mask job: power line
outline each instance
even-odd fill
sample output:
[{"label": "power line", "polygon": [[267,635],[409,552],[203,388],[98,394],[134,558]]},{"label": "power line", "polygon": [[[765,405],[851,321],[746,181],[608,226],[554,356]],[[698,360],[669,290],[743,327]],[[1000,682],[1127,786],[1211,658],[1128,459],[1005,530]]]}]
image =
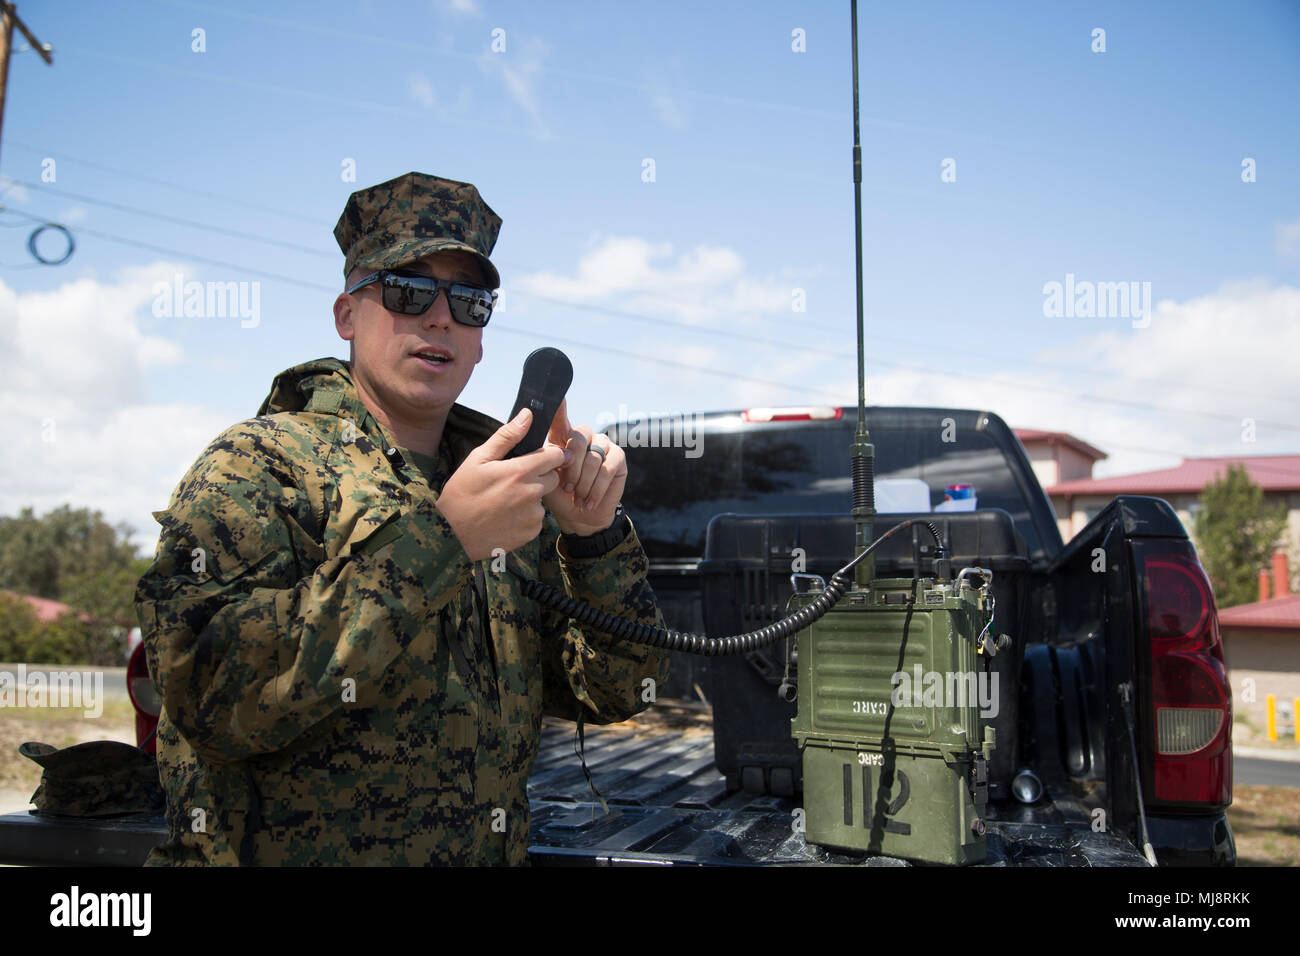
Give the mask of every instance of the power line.
[{"label": "power line", "polygon": [[318,219],[295,212],[279,209],[225,194],[204,190],[108,165],[72,155],[60,150],[53,151],[41,149],[26,143],[10,140],[7,144],[41,156],[48,156],[108,172],[113,174],[199,196],[296,220],[319,227],[323,225]]},{"label": "power line", "polygon": [[[1100,443],[1105,445],[1107,450],[1111,449],[1153,455],[1161,455],[1185,461],[1196,459],[1213,458],[1230,458],[1234,457],[1255,458],[1259,456],[1251,456],[1201,455],[1189,456],[1185,450],[1177,451],[1149,446],[1137,446],[1106,440]],[[1277,469],[1273,473],[1290,476],[1297,473],[1287,469]],[[1094,480],[1108,480],[1112,478],[1129,477],[1126,475],[1118,475]],[[1266,466],[1263,470],[1268,470]]]},{"label": "power line", "polygon": [[[1238,422],[1241,416],[1193,409],[1182,409],[1161,405],[1095,395],[1047,385],[1011,380],[975,373],[958,372],[894,360],[874,358],[870,362],[874,365],[995,383],[1016,389],[1044,391],[1102,404],[1112,404],[1169,414],[1186,415]],[[533,293],[512,290],[512,294],[535,298],[553,304],[616,316],[622,318],[685,329],[692,332],[726,336],[734,341],[736,337],[734,330],[721,330],[612,308],[562,300]],[[835,358],[842,358],[843,352],[763,338],[746,334],[744,340],[746,344],[761,344],[786,350],[826,355]],[[1256,422],[1284,430],[1300,431],[1300,426],[1266,421]]]},{"label": "power line", "polygon": [[[264,270],[257,269],[204,256],[180,251],[173,247],[165,247],[90,229],[78,225],[73,228],[78,232],[111,242],[164,254],[170,256],[182,256],[186,259],[280,281],[307,288],[329,292],[341,291],[324,285]],[[4,211],[34,222],[49,223],[42,218],[30,215],[18,210],[3,208]]]},{"label": "power line", "polygon": [[337,252],[286,241],[175,216],[62,190],[43,184],[11,179],[14,184],[70,199],[174,224],[236,238],[273,245],[321,257],[337,258]]},{"label": "power line", "polygon": [[[363,111],[398,117],[419,124],[428,124],[431,116],[428,108],[399,105],[392,102],[374,102],[321,93],[316,91],[245,79],[234,76],[169,65],[152,60],[115,55],[88,48],[70,50],[77,57],[142,68],[248,91],[261,96],[271,93],[321,103],[335,109]],[[614,149],[607,138],[570,132],[565,134],[565,142],[571,146],[583,146],[593,151]],[[491,125],[493,131],[503,136],[532,141],[534,137],[515,122],[499,122]],[[728,169],[733,172],[740,168],[762,172],[766,175],[789,176],[789,170],[775,169],[729,161]],[[804,182],[832,183],[834,179],[805,172],[799,175]],[[441,125],[466,122],[464,118],[443,115]]]},{"label": "power line", "polygon": [[549,343],[561,343],[589,350],[656,364],[688,370],[730,379],[827,397],[831,396],[831,391],[729,372],[719,369],[668,359],[663,359],[643,353],[630,351],[557,336],[549,332],[541,333],[495,325],[497,329],[511,334],[525,336]]},{"label": "power line", "polygon": [[[1292,402],[1293,398],[1221,386],[1207,387],[1202,383],[1198,383],[1197,391],[1209,394],[1233,395],[1278,402]],[[1172,387],[1186,387],[1189,383],[1185,380],[1164,379],[1146,376],[1130,376],[1127,381]],[[1046,362],[1029,358],[1026,363],[1036,369],[1076,373],[1080,371],[1078,367]],[[1007,361],[1009,355],[971,349],[963,343],[962,355],[991,359],[995,361]],[[873,341],[893,342],[911,347],[916,344],[914,339],[872,332],[871,337]],[[823,322],[803,320],[813,327],[843,334],[844,330]],[[879,320],[892,324],[898,320]]]},{"label": "power line", "polygon": [[[1053,386],[1002,379],[995,376],[957,372],[893,360],[872,357],[869,364],[902,369],[986,381],[1015,388],[1045,391],[1100,403],[1112,404],[1172,414],[1194,415],[1237,422],[1241,416],[1193,409],[1181,409],[1149,403],[1144,403],[1083,393]],[[724,336],[735,341],[737,332],[671,320],[613,308],[563,300],[524,291],[512,290],[511,294],[534,298],[557,305],[616,316],[622,318],[685,329],[692,332]],[[842,358],[843,350],[838,351],[786,341],[780,341],[744,334],[745,344],[761,344],[785,350],[824,355],[834,358]],[[1300,430],[1300,426],[1271,422],[1257,422],[1286,430]]]},{"label": "power line", "polygon": [[[535,293],[513,290],[512,294],[523,294],[568,307],[604,311],[626,318],[678,325],[689,330],[734,336],[734,329],[719,329],[686,323],[674,323],[668,320],[604,306],[594,306],[551,298]],[[1288,402],[1292,398],[1237,389],[1198,385],[1198,391],[1206,393],[1232,394],[1269,401]],[[795,349],[840,357],[844,350],[829,350],[803,344],[795,344],[788,339],[778,342],[768,339],[751,338],[747,340],[769,343],[787,349]],[[1187,380],[1173,380],[1142,376],[1130,376],[1129,381],[1177,387],[1187,387]],[[1079,368],[1034,360],[1028,360],[1028,364],[1037,369],[1078,372]],[[872,333],[872,341],[894,342],[910,347],[915,347],[915,340],[886,334]],[[797,323],[839,334],[845,334],[846,329],[801,317]],[[962,355],[1007,361],[1008,355],[974,350],[963,344]],[[700,301],[676,298],[656,289],[655,296],[664,301],[686,306],[701,306]],[[789,330],[789,320],[770,318],[759,313],[747,312],[742,317],[757,319],[770,324],[784,323]],[[504,264],[523,269],[522,265],[502,260]]]},{"label": "power line", "polygon": [[[429,55],[429,46],[396,39],[390,35],[377,35],[319,26],[302,20],[284,20],[233,10],[227,4],[212,5],[176,0],[153,0],[157,3],[343,40],[350,44],[366,42],[424,56]],[[730,107],[738,106],[804,115],[838,123],[843,117],[839,112],[811,107],[798,103],[779,103],[704,90],[676,87],[669,92],[691,99],[710,101]],[[974,130],[959,130],[869,116],[863,119],[864,124],[911,130],[951,137],[963,137],[1020,149],[1039,145],[1031,141],[996,137]],[[661,87],[613,76],[538,65],[537,73],[601,86],[625,89],[656,96],[666,91]],[[457,59],[469,64],[480,65],[479,55],[444,49],[435,54],[440,58]]]},{"label": "power line", "polygon": [[[819,396],[833,404],[845,404],[839,395],[828,390],[757,377],[616,348],[544,333],[515,328],[497,322],[492,327],[497,331],[551,343],[559,343],[586,350],[723,378]],[[220,260],[195,255],[183,254],[189,259],[249,273],[319,291],[334,293],[339,291],[333,287],[263,270],[257,270]],[[82,232],[108,241],[168,254],[175,254],[176,250],[78,227]],[[1109,448],[1181,459],[1188,458],[1185,452],[1146,446],[1133,446],[1111,441],[1102,441]],[[5,210],[30,221],[44,223],[43,219],[15,210]],[[1294,472],[1282,467],[1275,472],[1289,476]],[[1198,456],[1203,457],[1233,457],[1229,456]],[[917,369],[929,373],[929,369]],[[933,374],[947,374],[941,371]]]},{"label": "power line", "polygon": [[[549,333],[541,338],[591,350],[654,363],[667,365],[711,375],[768,386],[818,394],[828,394],[805,386],[748,376],[672,360],[660,359],[642,354],[555,336]],[[294,284],[306,288],[336,294],[340,289],[263,270],[259,270],[207,257],[183,253],[179,253],[187,259]],[[86,229],[78,225],[77,231],[108,241],[176,256],[179,251],[127,238]],[[511,334],[538,337],[539,334],[494,322],[493,329]],[[2,210],[35,222],[46,221],[17,210]]]},{"label": "power line", "polygon": [[[872,358],[873,364],[928,374],[990,382],[1018,390],[1044,391],[1098,404],[1108,404],[1173,415],[1239,422],[1239,415],[1173,407],[1077,392],[1047,385],[1015,381],[977,373],[959,372],[910,363]],[[517,293],[568,307],[663,325],[675,326],[692,332],[726,336],[734,341],[736,333],[612,308],[562,300],[522,291]],[[822,390],[678,362],[653,358],[635,353],[612,350],[613,354],[628,355],[661,364],[671,364],[702,373],[813,394],[829,394]],[[322,291],[337,292],[333,288],[275,273],[201,256],[186,254],[189,259]],[[176,250],[77,226],[78,231],[105,240],[170,255],[176,254]],[[754,343],[791,351],[818,353],[838,358],[839,352],[754,337]],[[1284,431],[1300,431],[1300,425],[1258,420],[1257,424]],[[202,229],[213,228],[193,220],[186,220],[186,226]],[[13,210],[9,211],[33,221],[45,221]],[[131,210],[146,215],[157,215],[144,210]],[[595,348],[569,339],[574,344]]]},{"label": "power line", "polygon": [[[196,228],[205,229],[238,238],[278,245],[316,256],[333,257],[333,252],[229,229],[188,219],[182,219],[107,201],[64,192],[45,185],[12,180],[16,184],[64,195],[82,201]],[[693,332],[734,337],[734,330],[684,323],[605,306],[598,306],[558,299],[531,292],[512,290],[513,294],[521,294],[554,304],[660,325],[667,324]],[[321,228],[328,227],[316,219],[241,200],[227,195],[199,190],[63,154],[66,158],[100,169],[202,196],[304,221]],[[788,341],[776,341],[749,335],[746,340],[755,344],[764,344],[788,350],[792,348],[809,353],[839,358],[843,352],[806,345],[794,345]],[[1269,401],[1285,402],[1291,400],[1280,396],[1221,386],[1203,388],[1199,391],[1212,394],[1234,395]],[[1186,382],[1143,376],[1131,376],[1128,380],[1172,387],[1185,387]],[[1079,371],[1074,367],[1030,359],[1029,364],[1034,368],[1071,372]],[[914,340],[873,332],[872,341],[897,343],[912,346]],[[963,354],[1004,362],[1009,356],[963,348]],[[680,305],[699,305],[699,301],[676,298],[661,292],[655,292],[662,300]],[[826,323],[803,318],[801,322],[812,327],[834,332],[844,331]],[[502,259],[502,264],[528,272],[532,267]],[[747,317],[770,323],[778,321],[756,313],[745,313]],[[12,145],[38,153],[46,152],[29,145],[14,141]],[[1164,411],[1171,410],[1166,406],[1139,406]],[[1040,387],[1051,391],[1051,387],[1017,384],[1016,387]],[[1081,393],[1057,390],[1062,394],[1077,396]],[[923,366],[911,366],[915,369],[934,371]],[[895,362],[892,367],[909,368]],[[1172,410],[1179,415],[1186,410]],[[1212,416],[1217,413],[1203,413]],[[1226,419],[1234,416],[1220,416]]]},{"label": "power line", "polygon": [[[159,3],[258,23],[315,35],[340,39],[350,44],[366,42],[425,56],[431,54],[428,45],[404,41],[388,35],[377,35],[319,26],[302,20],[283,20],[230,9],[227,5],[208,5],[170,0],[153,0]],[[832,111],[815,109],[803,105],[774,103],[712,92],[682,89],[673,91],[689,97],[712,100],[731,106],[741,105],[837,120],[840,115]],[[633,90],[653,95],[662,91],[657,87],[619,78],[551,67],[538,67],[539,73],[606,86]],[[435,53],[439,59],[455,59],[470,64],[479,63],[478,55],[443,49]],[[903,122],[878,120],[878,122],[908,127]],[[940,130],[946,135],[951,135],[956,131]],[[909,127],[932,130],[931,127]]]},{"label": "power line", "polygon": [[[335,258],[335,252],[210,224],[70,192],[41,184],[18,180],[9,180],[14,184],[60,196],[162,221],[228,236],[277,246],[320,257]],[[690,332],[716,335],[734,338],[734,329],[723,329],[671,320],[607,306],[600,306],[560,299],[522,290],[512,290],[514,294],[530,297],[553,304],[662,326],[666,325]],[[751,333],[746,335],[746,344],[761,344],[784,350],[794,349],[806,353],[840,359],[842,351],[760,337]],[[927,367],[873,359],[876,363],[892,367],[930,371],[938,371]],[[1080,393],[1017,382],[1016,387],[1033,388],[1074,396]],[[1221,390],[1279,402],[1285,399],[1234,390]],[[1033,362],[1036,368],[1078,371],[1069,367]],[[911,342],[902,338],[883,335],[873,335],[875,341]],[[1157,405],[1140,405],[1136,406],[1180,413],[1184,411]],[[1169,385],[1184,384],[1149,378],[1140,378],[1136,380]],[[964,350],[965,354],[1000,359],[1006,357]],[[1209,416],[1216,416],[1228,420],[1236,417],[1209,412],[1196,412]],[[664,296],[665,300],[687,305],[696,303]],[[971,376],[1005,384],[1012,384],[992,377]],[[810,322],[816,327],[831,330],[829,324]],[[1099,402],[1113,400],[1096,398]]]},{"label": "power line", "polygon": [[[1013,389],[1043,391],[1062,395],[1098,404],[1108,404],[1161,413],[1227,421],[1240,424],[1242,415],[1222,413],[1193,409],[1185,409],[1073,391],[1067,389],[1033,383],[1021,382],[985,375],[949,371],[911,363],[871,359],[876,363],[909,370],[952,377],[976,379],[1006,386]],[[1256,419],[1256,424],[1286,431],[1300,431],[1300,425],[1275,422]]]}]

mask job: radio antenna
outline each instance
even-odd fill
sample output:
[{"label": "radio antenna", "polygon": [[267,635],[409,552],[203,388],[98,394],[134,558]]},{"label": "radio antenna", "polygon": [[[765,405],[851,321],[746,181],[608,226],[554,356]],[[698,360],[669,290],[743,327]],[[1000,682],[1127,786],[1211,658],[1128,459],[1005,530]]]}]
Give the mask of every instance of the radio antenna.
[{"label": "radio antenna", "polygon": [[[857,341],[858,405],[856,433],[851,450],[853,509],[856,531],[855,555],[862,556],[873,539],[874,499],[874,451],[866,424],[863,265],[860,126],[859,115],[857,0],[851,0],[852,65],[853,79],[853,177],[854,183],[856,286],[857,294]],[[874,576],[874,557],[868,554],[856,567],[856,580],[859,587],[866,587]]]}]

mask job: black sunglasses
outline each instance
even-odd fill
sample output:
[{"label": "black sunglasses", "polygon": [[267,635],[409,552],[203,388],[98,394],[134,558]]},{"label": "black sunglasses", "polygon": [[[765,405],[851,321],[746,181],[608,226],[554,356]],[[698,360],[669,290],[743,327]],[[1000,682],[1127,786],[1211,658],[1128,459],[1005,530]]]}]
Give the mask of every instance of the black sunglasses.
[{"label": "black sunglasses", "polygon": [[406,315],[421,315],[434,303],[440,290],[445,291],[451,315],[457,323],[472,327],[483,327],[487,324],[498,298],[498,293],[470,284],[439,279],[419,273],[391,270],[381,270],[365,277],[345,291],[350,294],[371,283],[380,282],[382,292],[382,303],[387,310]]}]

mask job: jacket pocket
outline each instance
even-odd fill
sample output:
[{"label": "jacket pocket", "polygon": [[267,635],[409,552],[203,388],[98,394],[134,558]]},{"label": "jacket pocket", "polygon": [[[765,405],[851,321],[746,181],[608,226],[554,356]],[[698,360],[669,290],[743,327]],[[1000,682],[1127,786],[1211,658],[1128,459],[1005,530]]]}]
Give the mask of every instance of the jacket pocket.
[{"label": "jacket pocket", "polygon": [[369,555],[403,535],[399,520],[409,499],[408,493],[396,485],[379,486],[357,483],[344,492],[339,486],[334,488],[323,536],[323,550],[327,557],[345,557],[353,555]]},{"label": "jacket pocket", "polygon": [[250,523],[233,529],[197,516],[183,516],[170,509],[152,513],[162,528],[154,565],[164,578],[174,576],[201,584],[214,580],[221,585],[228,585],[262,565],[284,550],[272,529]]},{"label": "jacket pocket", "polygon": [[478,664],[469,657],[468,639],[460,631],[455,601],[440,614],[440,631],[436,654],[440,658],[433,663],[437,685],[436,702],[432,711],[437,727],[437,803],[441,806],[467,807],[474,804],[480,745],[480,721],[485,714],[474,688],[475,674],[470,670]]},{"label": "jacket pocket", "polygon": [[436,801],[440,807],[470,807],[476,803],[475,786],[478,770],[479,730],[477,713],[448,713],[441,716],[439,732]]}]

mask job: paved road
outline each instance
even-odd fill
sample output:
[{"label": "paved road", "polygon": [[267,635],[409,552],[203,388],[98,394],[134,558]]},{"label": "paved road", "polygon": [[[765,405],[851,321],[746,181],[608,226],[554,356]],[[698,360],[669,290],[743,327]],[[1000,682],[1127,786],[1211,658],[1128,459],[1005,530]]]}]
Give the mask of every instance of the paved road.
[{"label": "paved road", "polygon": [[1290,760],[1279,760],[1251,757],[1234,754],[1233,762],[1234,776],[1234,783],[1240,784],[1280,786],[1300,788],[1300,761]]},{"label": "paved road", "polygon": [[[29,684],[32,675],[38,673],[46,675],[46,686],[50,686],[48,675],[56,672],[62,675],[79,672],[83,675],[84,687],[94,688],[94,674],[99,673],[103,675],[102,684],[105,697],[114,699],[127,697],[124,667],[82,668],[63,668],[47,665],[22,665]],[[0,663],[0,672],[8,672],[15,681],[19,674],[18,664]]]}]

